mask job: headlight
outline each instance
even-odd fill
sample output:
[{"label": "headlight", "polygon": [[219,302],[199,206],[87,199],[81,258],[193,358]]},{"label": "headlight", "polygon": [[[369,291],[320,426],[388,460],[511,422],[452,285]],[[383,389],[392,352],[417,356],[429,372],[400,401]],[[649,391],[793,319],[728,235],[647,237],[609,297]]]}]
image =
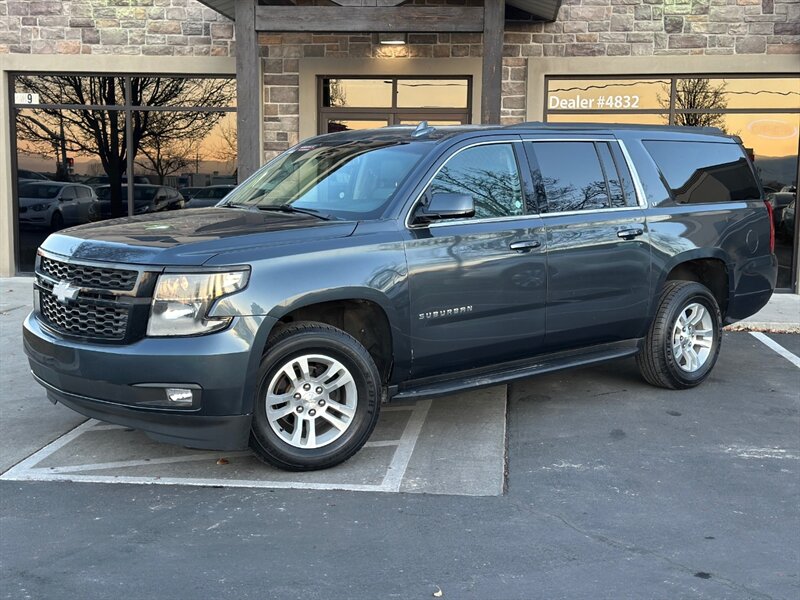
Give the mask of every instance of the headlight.
[{"label": "headlight", "polygon": [[183,336],[205,334],[225,328],[231,321],[232,317],[211,318],[207,315],[216,300],[239,291],[245,287],[249,273],[245,271],[233,271],[232,272],[185,274],[163,274],[159,276],[153,298],[147,332],[147,336]]},{"label": "headlight", "polygon": [[48,204],[43,204],[39,203],[41,204],[36,204],[31,207],[33,211],[35,211],[39,212],[44,211],[48,209],[50,205]]}]

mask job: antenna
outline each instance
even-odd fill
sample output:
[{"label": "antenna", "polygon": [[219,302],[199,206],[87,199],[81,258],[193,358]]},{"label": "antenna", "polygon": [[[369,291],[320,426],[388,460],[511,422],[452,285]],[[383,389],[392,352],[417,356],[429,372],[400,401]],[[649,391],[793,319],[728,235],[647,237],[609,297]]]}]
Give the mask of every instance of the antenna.
[{"label": "antenna", "polygon": [[412,134],[412,137],[421,137],[429,134],[436,130],[434,127],[429,126],[427,121],[421,121],[417,126]]}]

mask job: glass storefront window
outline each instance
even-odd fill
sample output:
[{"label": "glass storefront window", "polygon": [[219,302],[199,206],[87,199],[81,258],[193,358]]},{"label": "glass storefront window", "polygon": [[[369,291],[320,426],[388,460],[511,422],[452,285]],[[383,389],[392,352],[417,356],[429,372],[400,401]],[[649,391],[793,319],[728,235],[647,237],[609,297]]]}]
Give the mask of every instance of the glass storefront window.
[{"label": "glass storefront window", "polygon": [[470,101],[471,77],[389,77],[378,79],[321,77],[319,82],[321,90],[318,105],[318,132],[323,133],[406,124],[417,124],[424,120],[433,126],[455,125],[469,123],[471,119]]},{"label": "glass storefront window", "polygon": [[670,98],[670,81],[662,79],[643,79],[599,80],[571,79],[569,80],[549,80],[548,87],[547,106],[548,110],[590,110],[595,111],[618,110],[637,110],[668,109]]},{"label": "glass storefront window", "polygon": [[132,106],[198,108],[213,108],[234,106],[236,94],[236,84],[234,79],[225,79],[149,76],[151,77],[131,77],[131,102]]},{"label": "glass storefront window", "polygon": [[397,106],[405,108],[468,108],[468,87],[466,79],[399,79],[397,85]]},{"label": "glass storefront window", "polygon": [[618,114],[614,113],[608,114],[596,114],[552,113],[547,116],[547,122],[560,123],[603,123],[661,125],[666,125],[670,122],[668,113],[658,114]]},{"label": "glass storefront window", "polygon": [[677,80],[676,85],[677,108],[688,108],[753,109],[796,109],[800,104],[800,82],[795,78],[688,78]]},{"label": "glass storefront window", "polygon": [[[51,232],[65,227],[131,214],[128,185],[133,199],[132,213],[182,209],[190,197],[189,189],[236,184],[236,147],[235,81],[222,78],[66,76],[29,74],[15,76],[12,116],[16,171],[14,202],[17,226],[18,269],[24,272],[33,270],[36,249]],[[126,100],[125,89],[132,89],[132,100],[140,104],[135,107]],[[127,134],[132,131],[130,156]]]},{"label": "glass storefront window", "polygon": [[38,75],[15,76],[14,83],[14,99],[16,104],[25,106],[46,105],[76,105],[119,106],[124,104],[124,79],[117,77]]},{"label": "glass storefront window", "polygon": [[387,108],[393,106],[392,89],[392,81],[380,79],[344,79],[324,78],[322,82],[322,106],[336,108],[354,107],[361,108]]}]

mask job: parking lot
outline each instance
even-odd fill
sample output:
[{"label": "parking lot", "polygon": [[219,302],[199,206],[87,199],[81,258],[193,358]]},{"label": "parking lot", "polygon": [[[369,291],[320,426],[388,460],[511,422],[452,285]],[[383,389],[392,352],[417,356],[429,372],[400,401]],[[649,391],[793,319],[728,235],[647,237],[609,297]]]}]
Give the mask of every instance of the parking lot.
[{"label": "parking lot", "polygon": [[449,398],[388,407],[368,447],[343,466],[319,473],[287,474],[263,466],[248,454],[203,452],[159,444],[129,430],[85,420],[62,407],[51,405],[29,378],[13,336],[25,306],[15,310],[9,302],[3,308],[2,419],[3,454],[0,458],[0,590],[5,598],[105,598],[122,592],[129,598],[377,598],[429,598],[441,591],[444,598],[797,598],[800,587],[800,335],[726,333],[718,365],[708,382],[696,389],[679,393],[652,388],[641,380],[631,359],[560,373]]}]

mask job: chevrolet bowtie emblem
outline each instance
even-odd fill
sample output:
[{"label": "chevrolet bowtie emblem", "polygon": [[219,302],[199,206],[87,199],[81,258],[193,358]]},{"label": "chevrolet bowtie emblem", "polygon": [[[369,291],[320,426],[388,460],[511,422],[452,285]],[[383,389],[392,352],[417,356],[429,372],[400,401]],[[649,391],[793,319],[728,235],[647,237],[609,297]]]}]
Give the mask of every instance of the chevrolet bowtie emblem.
[{"label": "chevrolet bowtie emblem", "polygon": [[80,288],[74,287],[69,284],[69,282],[62,281],[54,285],[52,292],[60,303],[65,305],[71,300],[75,300],[80,292]]}]

